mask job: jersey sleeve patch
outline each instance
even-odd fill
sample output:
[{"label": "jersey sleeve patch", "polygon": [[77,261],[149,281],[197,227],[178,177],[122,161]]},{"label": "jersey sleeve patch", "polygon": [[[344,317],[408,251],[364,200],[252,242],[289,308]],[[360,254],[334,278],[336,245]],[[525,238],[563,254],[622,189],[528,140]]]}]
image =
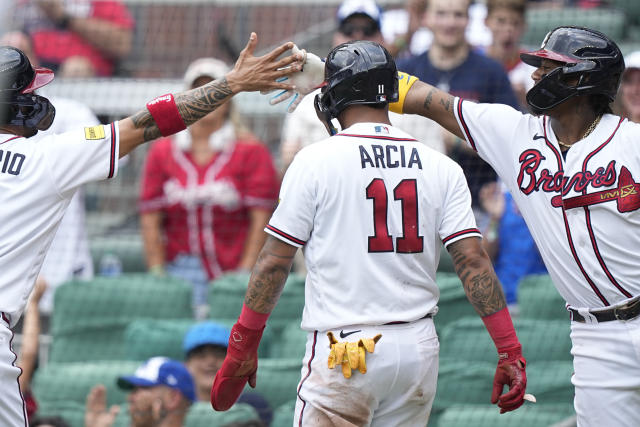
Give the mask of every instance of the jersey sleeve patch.
[{"label": "jersey sleeve patch", "polygon": [[305,245],[306,241],[297,238],[275,227],[269,224],[267,224],[264,231],[283,241],[292,245],[293,246],[300,247]]},{"label": "jersey sleeve patch", "polygon": [[102,125],[98,125],[96,126],[90,127],[86,127],[84,128],[85,138],[87,140],[100,140],[105,138],[105,133],[104,126]]},{"label": "jersey sleeve patch", "polygon": [[463,238],[471,237],[473,236],[482,237],[481,233],[480,233],[479,229],[475,228],[471,228],[462,230],[452,234],[441,240],[445,247],[454,242]]}]

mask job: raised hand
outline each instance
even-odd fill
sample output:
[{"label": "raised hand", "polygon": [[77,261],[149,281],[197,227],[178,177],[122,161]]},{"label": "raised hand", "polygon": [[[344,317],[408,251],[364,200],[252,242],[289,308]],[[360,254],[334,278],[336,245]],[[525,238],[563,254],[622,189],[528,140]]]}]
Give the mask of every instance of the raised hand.
[{"label": "raised hand", "polygon": [[248,43],[241,52],[235,66],[226,76],[227,83],[233,93],[244,91],[266,91],[278,89],[287,90],[295,90],[294,85],[278,80],[301,70],[304,59],[304,55],[300,52],[278,59],[279,56],[294,47],[293,42],[287,42],[268,53],[259,57],[253,56],[258,40],[256,33],[251,33]]}]

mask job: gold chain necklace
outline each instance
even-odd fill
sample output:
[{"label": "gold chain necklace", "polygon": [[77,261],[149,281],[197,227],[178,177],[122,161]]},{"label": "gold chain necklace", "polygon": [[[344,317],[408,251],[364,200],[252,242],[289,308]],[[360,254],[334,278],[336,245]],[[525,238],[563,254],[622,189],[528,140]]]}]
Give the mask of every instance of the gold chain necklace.
[{"label": "gold chain necklace", "polygon": [[[583,133],[582,137],[577,141],[585,139],[587,136],[591,134],[598,124],[602,117],[602,115],[599,115],[591,124],[584,134]],[[572,145],[576,143],[571,144],[566,144],[562,142],[558,139],[558,144],[564,147],[568,148],[572,147]]]}]

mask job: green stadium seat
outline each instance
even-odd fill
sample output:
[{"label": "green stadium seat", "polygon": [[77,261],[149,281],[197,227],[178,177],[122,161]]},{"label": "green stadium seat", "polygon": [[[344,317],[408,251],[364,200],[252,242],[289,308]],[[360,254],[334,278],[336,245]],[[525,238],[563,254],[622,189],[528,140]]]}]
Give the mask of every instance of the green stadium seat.
[{"label": "green stadium seat", "polygon": [[[215,318],[237,318],[240,312],[244,299],[246,293],[249,275],[245,273],[231,273],[223,276],[213,281],[210,286],[208,300],[211,308],[210,317]],[[304,277],[296,274],[291,274],[286,283],[277,305],[269,319],[283,320],[282,319],[292,320],[301,318],[304,305]]]},{"label": "green stadium seat", "polygon": [[[178,360],[183,360],[185,356],[182,349],[183,338],[189,328],[197,322],[192,319],[162,320],[146,319],[140,319],[131,322],[124,330],[124,359],[143,361],[156,356],[163,356]],[[274,329],[269,322],[263,334],[259,349],[259,357],[268,357],[270,347],[274,339]],[[211,319],[231,329],[237,319]]]},{"label": "green stadium seat", "polygon": [[526,12],[527,30],[522,39],[522,44],[537,48],[542,42],[547,32],[559,26],[575,25],[587,27],[603,32],[612,39],[617,41],[623,39],[626,21],[625,13],[620,10],[604,8],[585,9],[579,8],[531,8]]},{"label": "green stadium seat", "polygon": [[574,414],[572,405],[553,405],[543,406],[538,404],[534,405],[525,402],[524,405],[515,411],[504,414],[500,414],[498,408],[493,405],[457,405],[449,408],[444,411],[439,418],[437,426],[443,427],[545,427],[563,421]]},{"label": "green stadium seat", "polygon": [[33,391],[39,402],[49,405],[56,405],[70,403],[77,403],[84,406],[88,394],[92,387],[98,384],[104,384],[107,390],[107,405],[120,404],[126,402],[126,392],[117,388],[116,381],[119,376],[131,374],[141,365],[136,361],[102,361],[98,362],[49,363],[35,372],[33,383]]},{"label": "green stadium seat", "polygon": [[282,331],[278,340],[274,341],[270,347],[269,358],[296,358],[303,359],[305,353],[307,336],[308,332],[301,329],[300,327],[300,323],[296,321],[291,321]]},{"label": "green stadium seat", "polygon": [[[566,361],[571,361],[570,325],[568,320],[542,320],[522,318],[517,318],[514,322],[518,337],[523,347],[524,354],[529,364],[551,360]],[[493,363],[497,361],[496,349],[480,316],[462,318],[448,325],[440,331],[440,360],[481,361]]]},{"label": "green stadium seat", "polygon": [[611,0],[610,2],[611,6],[621,11],[625,14],[628,23],[636,24],[640,23],[640,2],[637,0]]},{"label": "green stadium seat", "polygon": [[451,273],[455,273],[455,271],[452,258],[446,248],[442,247],[440,257],[439,263],[437,269],[438,272]]},{"label": "green stadium seat", "polygon": [[184,426],[187,427],[224,427],[231,423],[238,422],[244,422],[254,420],[260,420],[258,413],[253,407],[247,404],[239,403],[234,405],[228,410],[224,412],[218,412],[213,410],[209,402],[196,402],[190,408],[187,415]]},{"label": "green stadium seat", "polygon": [[438,312],[434,318],[434,322],[437,330],[439,331],[448,324],[461,318],[472,316],[477,316],[477,313],[467,298],[461,281],[455,273],[437,273],[436,280],[440,291],[440,295],[438,303]]},{"label": "green stadium seat", "polygon": [[573,374],[573,361],[546,361],[536,363],[528,364],[527,369],[527,390],[536,396],[538,404],[542,405],[553,404],[561,404],[572,405],[575,393],[575,388],[571,382],[571,378]]},{"label": "green stadium seat", "polygon": [[123,359],[123,333],[127,325],[132,321],[139,318],[156,319],[184,319],[192,316],[191,299],[191,287],[178,279],[162,278],[144,274],[126,274],[115,278],[98,277],[86,282],[69,282],[59,287],[55,294],[54,301],[55,307],[52,317],[52,331],[53,339],[50,357],[50,362],[63,362],[105,360]]},{"label": "green stadium seat", "polygon": [[433,408],[435,412],[442,411],[453,405],[460,404],[485,404],[490,401],[493,379],[495,373],[496,363],[492,363],[480,361],[470,363],[467,361],[448,361],[440,359],[440,362],[436,395]]},{"label": "green stadium seat", "polygon": [[[270,359],[259,359],[257,375],[257,385],[255,391],[263,396],[269,403],[272,408],[277,408],[282,405],[295,399],[297,394],[297,387],[300,380],[302,365],[302,359],[289,358],[285,359]],[[246,391],[254,390],[247,386]]]},{"label": "green stadium seat", "polygon": [[112,254],[119,258],[122,264],[122,269],[124,273],[146,272],[147,270],[142,239],[139,233],[134,234],[101,236],[92,237],[89,243],[95,271],[99,272],[101,259],[108,254]]},{"label": "green stadium seat", "polygon": [[[436,413],[447,409],[455,405],[487,405],[490,399],[496,364],[482,361],[447,361],[441,359],[438,378],[438,384],[434,406]],[[527,364],[527,392],[535,394],[539,406],[550,404],[572,405],[574,393],[574,388],[570,381],[573,370],[573,364],[569,361],[541,361],[534,364]]]},{"label": "green stadium seat", "polygon": [[46,417],[55,416],[60,417],[68,423],[70,427],[85,427],[84,419],[85,411],[85,404],[76,402],[57,402],[54,404],[47,402],[38,401],[38,408],[36,414],[39,417]]},{"label": "green stadium seat", "polygon": [[527,318],[543,320],[562,320],[569,321],[569,314],[565,307],[566,303],[560,295],[553,284],[549,275],[533,275],[524,277],[518,286],[518,318]]},{"label": "green stadium seat", "polygon": [[290,427],[293,425],[294,415],[296,400],[291,401],[283,404],[278,407],[274,410],[274,415],[270,427]]}]

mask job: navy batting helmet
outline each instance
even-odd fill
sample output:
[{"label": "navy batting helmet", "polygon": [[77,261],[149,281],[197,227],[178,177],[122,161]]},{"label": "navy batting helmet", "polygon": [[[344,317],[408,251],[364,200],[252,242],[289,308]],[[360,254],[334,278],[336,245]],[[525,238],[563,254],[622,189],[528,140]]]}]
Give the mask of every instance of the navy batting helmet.
[{"label": "navy batting helmet", "polygon": [[353,41],[336,46],[329,54],[325,63],[325,84],[321,94],[316,95],[315,104],[319,118],[330,125],[331,119],[336,118],[346,107],[356,104],[374,105],[387,104],[398,100],[398,84],[396,64],[391,56],[384,47],[374,42],[368,41]]},{"label": "navy batting helmet", "polygon": [[32,93],[37,89],[47,84],[53,80],[54,76],[51,70],[44,68],[34,68],[25,54],[18,49],[12,47],[4,46],[0,48],[0,126],[9,125],[22,127],[27,130],[27,136],[35,135],[38,130],[45,130],[50,127],[55,115],[55,109],[47,99]]},{"label": "navy batting helmet", "polygon": [[567,26],[555,28],[546,35],[540,49],[533,52],[523,53],[519,56],[525,63],[537,67],[541,65],[543,59],[558,61],[564,64],[550,72],[539,81],[526,95],[527,102],[535,114],[540,114],[577,95],[597,94],[606,96],[611,102],[615,98],[625,66],[623,56],[616,43],[600,32],[582,27]]}]

